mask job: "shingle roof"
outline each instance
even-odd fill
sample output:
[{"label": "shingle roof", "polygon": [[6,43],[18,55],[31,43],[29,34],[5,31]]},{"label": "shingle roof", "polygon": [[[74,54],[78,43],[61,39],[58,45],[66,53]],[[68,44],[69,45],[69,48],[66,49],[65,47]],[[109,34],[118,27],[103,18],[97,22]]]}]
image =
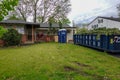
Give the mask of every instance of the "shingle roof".
[{"label": "shingle roof", "polygon": [[[27,25],[28,24],[33,25],[37,25],[43,28],[48,28],[49,27],[49,23],[38,23],[30,22],[26,22],[22,20],[3,20],[5,21],[1,21],[0,23],[9,24],[23,24]],[[59,27],[59,24],[55,23],[54,24],[53,22],[52,27]],[[63,24],[63,27],[70,27],[68,28],[72,27],[67,24]]]},{"label": "shingle roof", "polygon": [[0,23],[4,23],[17,24],[30,24],[39,25],[39,23],[27,22],[26,22],[22,20],[3,20],[5,21],[1,21]]},{"label": "shingle roof", "polygon": [[[49,27],[49,23],[40,23],[40,27],[46,27],[44,28]],[[55,23],[54,24],[53,22],[52,27],[59,27],[59,24]],[[66,27],[72,27],[68,25],[68,24],[64,24],[61,26]]]},{"label": "shingle roof", "polygon": [[119,21],[120,23],[120,18],[108,17],[97,17],[99,18],[110,19],[108,20]]},{"label": "shingle roof", "polygon": [[98,18],[101,18],[111,20],[120,22],[120,18],[109,17],[105,17],[99,16],[97,17],[92,21],[87,25],[89,25],[93,22]]}]

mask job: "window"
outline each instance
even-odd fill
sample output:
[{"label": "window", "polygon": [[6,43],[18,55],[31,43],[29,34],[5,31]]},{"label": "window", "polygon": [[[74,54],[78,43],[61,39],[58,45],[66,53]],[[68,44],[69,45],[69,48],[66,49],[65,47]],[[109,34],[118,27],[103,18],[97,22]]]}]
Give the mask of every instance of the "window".
[{"label": "window", "polygon": [[96,28],[98,28],[98,24],[97,23]]},{"label": "window", "polygon": [[103,23],[103,19],[99,20],[101,19],[98,19],[98,23]]},{"label": "window", "polygon": [[100,23],[100,20],[98,18],[98,23]]},{"label": "window", "polygon": [[100,22],[103,23],[103,19],[102,18]]},{"label": "window", "polygon": [[94,28],[94,25],[92,25],[92,28]]},{"label": "window", "polygon": [[94,25],[92,25],[93,30],[94,29],[98,28],[98,24]]}]

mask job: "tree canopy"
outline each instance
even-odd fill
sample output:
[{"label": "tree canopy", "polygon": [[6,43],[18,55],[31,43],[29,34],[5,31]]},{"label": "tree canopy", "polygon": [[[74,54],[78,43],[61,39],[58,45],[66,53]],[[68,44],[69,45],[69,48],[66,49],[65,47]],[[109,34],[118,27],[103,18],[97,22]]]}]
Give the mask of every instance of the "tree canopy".
[{"label": "tree canopy", "polygon": [[49,22],[49,20],[51,17],[54,18],[55,22],[59,21],[59,20],[67,22],[70,20],[67,20],[67,15],[70,11],[71,10],[70,5],[71,7],[70,0],[19,0],[19,5],[15,8],[15,12],[12,13],[15,14],[21,18],[25,21],[27,21],[29,18],[33,20],[30,21],[37,22],[44,22],[42,23],[47,22]]},{"label": "tree canopy", "polygon": [[0,0],[0,21],[3,20],[6,15],[8,15],[8,12],[15,9],[13,8],[17,5],[18,1],[19,0]]}]

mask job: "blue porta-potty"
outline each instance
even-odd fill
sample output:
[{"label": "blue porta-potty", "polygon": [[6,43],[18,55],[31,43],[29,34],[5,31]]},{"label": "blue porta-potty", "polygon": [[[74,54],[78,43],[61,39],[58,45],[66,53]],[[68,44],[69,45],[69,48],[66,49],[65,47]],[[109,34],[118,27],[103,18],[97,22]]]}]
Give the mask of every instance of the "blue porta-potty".
[{"label": "blue porta-potty", "polygon": [[58,32],[58,42],[61,43],[66,43],[67,41],[67,30],[65,29],[60,29]]}]

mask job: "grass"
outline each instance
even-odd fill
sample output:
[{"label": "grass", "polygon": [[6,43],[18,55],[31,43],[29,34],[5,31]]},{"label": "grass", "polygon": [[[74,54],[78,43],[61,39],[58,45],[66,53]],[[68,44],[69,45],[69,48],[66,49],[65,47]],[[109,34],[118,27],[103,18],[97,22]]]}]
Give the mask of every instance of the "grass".
[{"label": "grass", "polygon": [[38,44],[30,46],[21,47],[11,48],[0,49],[0,80],[120,80],[120,59],[109,55],[108,54],[87,48],[71,44],[67,44],[49,43],[41,43],[43,44]]}]

